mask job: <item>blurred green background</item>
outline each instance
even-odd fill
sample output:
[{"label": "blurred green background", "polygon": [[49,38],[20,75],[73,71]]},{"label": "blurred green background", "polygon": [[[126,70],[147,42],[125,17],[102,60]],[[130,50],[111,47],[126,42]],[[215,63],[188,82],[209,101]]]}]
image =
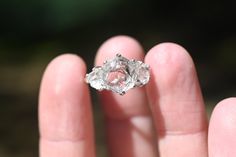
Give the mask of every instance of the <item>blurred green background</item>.
[{"label": "blurred green background", "polygon": [[[235,96],[236,92],[236,45],[235,16],[236,10],[233,1],[207,1],[203,0],[193,1],[177,1],[119,0],[89,0],[85,1],[79,0],[43,0],[39,1],[25,0],[2,0],[0,3],[0,45],[0,157],[32,157],[38,156],[38,140],[37,101],[40,79],[46,66],[51,59],[60,54],[65,53],[75,53],[83,57],[90,69],[93,63],[93,58],[100,44],[106,39],[115,35],[124,34],[132,36],[139,40],[143,45],[146,51],[156,44],[163,42],[175,42],[181,44],[188,50],[195,61],[204,97],[205,98],[209,114],[216,103],[225,97]],[[96,96],[94,96],[93,96],[97,138],[97,151],[100,157],[105,153],[102,117]],[[94,95],[95,91],[91,90]]]}]

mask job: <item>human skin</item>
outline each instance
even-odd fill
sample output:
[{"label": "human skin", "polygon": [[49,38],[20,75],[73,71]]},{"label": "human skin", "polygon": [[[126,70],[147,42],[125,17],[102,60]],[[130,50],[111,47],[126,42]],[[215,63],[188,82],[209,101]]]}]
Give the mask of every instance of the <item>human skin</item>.
[{"label": "human skin", "polygon": [[[134,59],[141,60],[150,65],[151,77],[150,82],[144,87],[132,89],[123,96],[107,91],[99,92],[105,121],[108,151],[109,157],[141,157],[145,156],[150,157],[228,157],[235,156],[236,152],[236,98],[229,98],[224,100],[217,104],[208,123],[206,116],[205,107],[193,61],[187,51],[182,47],[173,43],[162,43],[155,46],[147,52],[146,57],[140,44],[133,38],[126,36],[116,36],[105,41],[98,50],[95,59],[95,65],[100,65],[106,60],[114,57],[117,52],[130,59]],[[90,94],[88,86],[84,80],[86,70],[86,66],[84,62],[79,56],[71,54],[65,54],[57,57],[48,65],[43,76],[40,89],[39,102],[40,157],[95,157],[94,131],[93,127]]]}]

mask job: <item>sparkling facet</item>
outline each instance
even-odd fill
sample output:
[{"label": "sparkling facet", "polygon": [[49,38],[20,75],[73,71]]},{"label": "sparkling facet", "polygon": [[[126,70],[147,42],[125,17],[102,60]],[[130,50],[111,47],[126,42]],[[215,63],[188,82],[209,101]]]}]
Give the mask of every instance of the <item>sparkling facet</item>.
[{"label": "sparkling facet", "polygon": [[106,89],[118,93],[122,95],[124,94],[130,89],[136,86],[142,86],[146,84],[149,80],[150,76],[149,71],[149,66],[140,61],[130,60],[127,59],[118,54],[117,54],[115,58],[111,60],[106,61],[102,67],[97,67],[93,68],[92,72],[86,75],[86,81],[94,88],[100,90]]}]

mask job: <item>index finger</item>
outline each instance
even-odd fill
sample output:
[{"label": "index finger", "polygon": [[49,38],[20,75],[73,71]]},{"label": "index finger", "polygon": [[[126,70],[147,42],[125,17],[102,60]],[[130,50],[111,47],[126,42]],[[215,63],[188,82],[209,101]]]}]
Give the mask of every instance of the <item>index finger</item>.
[{"label": "index finger", "polygon": [[92,119],[90,105],[91,105],[87,85],[85,85],[84,79],[86,68],[82,60],[78,56],[66,54],[68,55],[62,55],[56,58],[50,63],[45,72],[41,83],[39,103],[39,117],[40,139],[40,157],[93,157],[95,156],[93,140]]}]

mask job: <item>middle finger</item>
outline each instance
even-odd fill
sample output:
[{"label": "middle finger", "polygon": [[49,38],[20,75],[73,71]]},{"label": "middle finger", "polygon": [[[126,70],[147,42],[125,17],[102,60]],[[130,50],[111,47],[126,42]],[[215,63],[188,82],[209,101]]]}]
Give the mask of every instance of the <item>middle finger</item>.
[{"label": "middle finger", "polygon": [[[105,91],[101,92],[101,97],[103,108],[105,114],[106,126],[106,132],[108,137],[109,151],[111,157],[141,157],[145,156],[152,157],[156,156],[153,128],[152,120],[147,104],[147,100],[144,88],[136,88],[129,91],[123,96],[113,93],[109,91]],[[96,65],[102,65],[103,62],[109,58],[113,58],[117,52],[128,58],[131,59],[143,60],[144,56],[143,49],[137,41],[132,38],[125,36],[118,36],[110,39],[103,44],[98,51],[96,58]]]}]

